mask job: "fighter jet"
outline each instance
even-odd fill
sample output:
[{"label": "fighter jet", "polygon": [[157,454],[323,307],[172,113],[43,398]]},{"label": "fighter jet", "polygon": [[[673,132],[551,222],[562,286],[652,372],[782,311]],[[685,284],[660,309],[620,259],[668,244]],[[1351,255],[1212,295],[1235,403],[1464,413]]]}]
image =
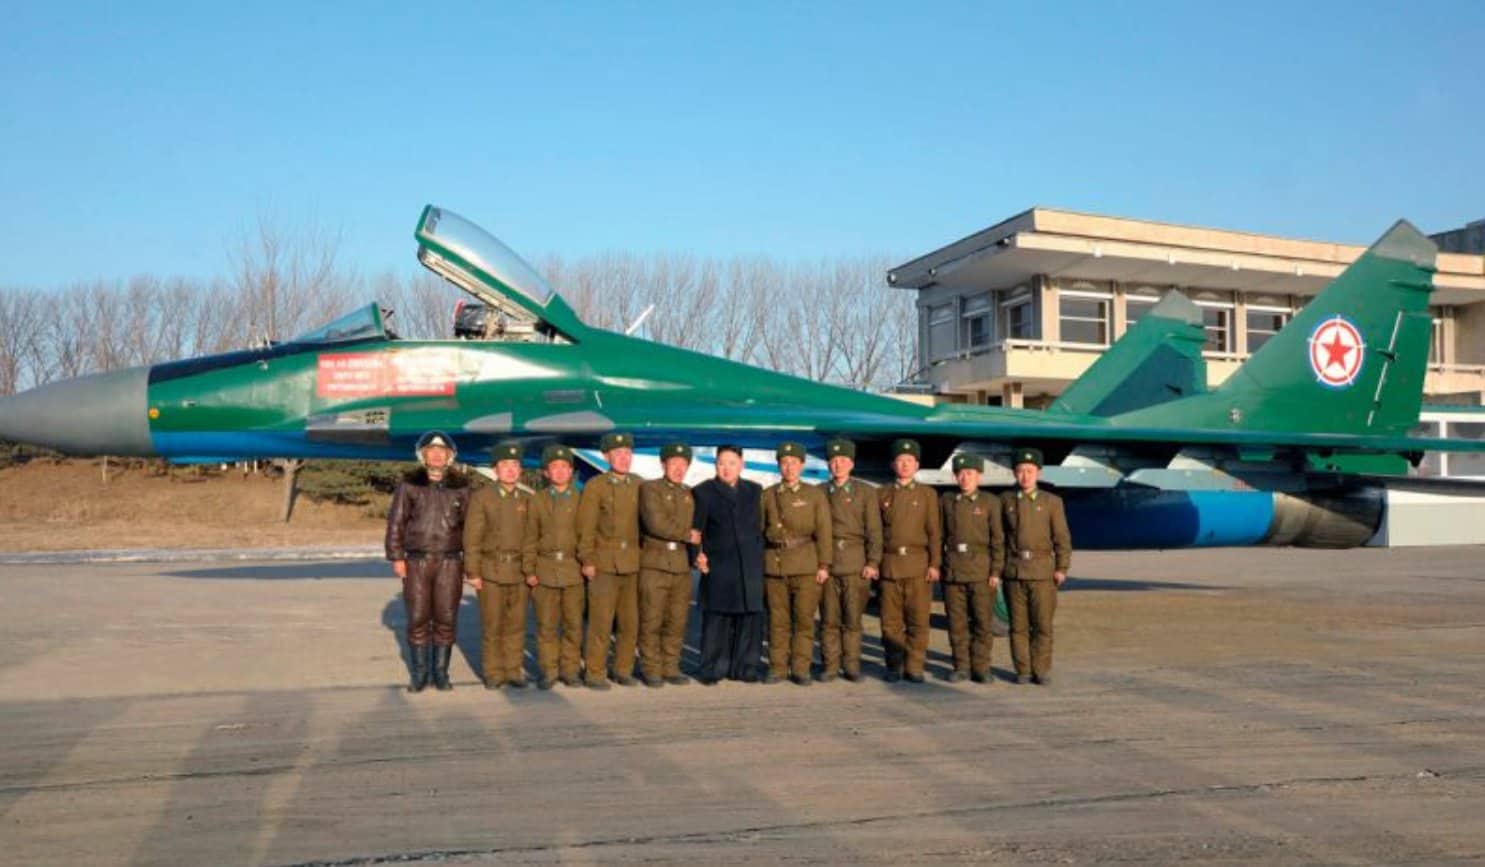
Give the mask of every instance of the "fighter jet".
[{"label": "fighter jet", "polygon": [[986,457],[986,486],[1011,484],[1010,453],[1018,446],[1037,446],[1048,458],[1043,479],[1063,492],[1078,547],[1127,549],[1250,544],[1345,546],[1363,544],[1379,527],[1386,487],[1429,483],[1405,475],[1425,451],[1485,449],[1480,443],[1411,437],[1419,414],[1431,326],[1428,306],[1436,247],[1405,220],[1395,225],[1218,388],[1207,390],[1200,310],[1174,292],[1135,325],[1047,410],[921,404],[795,377],[587,325],[535,270],[488,232],[442,207],[427,206],[414,229],[420,263],[474,297],[457,311],[453,340],[395,339],[375,303],[295,340],[260,348],[107,373],[49,385],[0,400],[0,437],[80,454],[160,456],[178,462],[212,462],[269,457],[407,459],[418,435],[433,428],[454,434],[464,458],[480,461],[494,442],[514,438],[536,445],[556,440],[591,451],[604,431],[630,430],[642,448],[677,439],[702,447],[733,443],[760,450],[786,439],[802,441],[818,455],[826,439],[839,435],[856,439],[861,473],[885,479],[889,442],[904,435],[921,441],[929,475],[960,450]]}]

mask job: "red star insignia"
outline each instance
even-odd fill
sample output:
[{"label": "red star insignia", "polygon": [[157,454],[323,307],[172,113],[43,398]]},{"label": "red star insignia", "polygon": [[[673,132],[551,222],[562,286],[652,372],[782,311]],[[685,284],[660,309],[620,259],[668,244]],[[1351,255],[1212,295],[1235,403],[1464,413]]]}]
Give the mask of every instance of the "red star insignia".
[{"label": "red star insignia", "polygon": [[1326,369],[1339,364],[1342,368],[1346,368],[1346,357],[1355,347],[1343,342],[1340,336],[1339,330],[1333,332],[1332,342],[1321,344],[1327,354]]}]

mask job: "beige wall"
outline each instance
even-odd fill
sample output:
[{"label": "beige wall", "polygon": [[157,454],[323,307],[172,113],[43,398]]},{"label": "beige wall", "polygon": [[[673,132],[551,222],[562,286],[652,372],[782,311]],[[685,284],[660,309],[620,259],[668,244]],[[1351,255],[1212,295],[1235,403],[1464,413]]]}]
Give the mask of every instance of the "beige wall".
[{"label": "beige wall", "polygon": [[1454,311],[1454,363],[1478,365],[1485,364],[1485,302],[1475,304],[1455,306]]}]

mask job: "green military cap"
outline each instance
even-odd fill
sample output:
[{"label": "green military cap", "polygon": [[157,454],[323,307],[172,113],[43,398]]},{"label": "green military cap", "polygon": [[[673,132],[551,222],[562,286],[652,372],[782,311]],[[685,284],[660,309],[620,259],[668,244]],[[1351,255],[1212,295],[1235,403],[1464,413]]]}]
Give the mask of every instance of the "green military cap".
[{"label": "green military cap", "polygon": [[493,462],[498,463],[504,460],[512,460],[521,461],[523,453],[523,447],[521,443],[517,442],[503,442],[495,446],[492,450],[492,458]]},{"label": "green military cap", "polygon": [[570,466],[574,462],[572,450],[564,445],[556,444],[552,444],[544,447],[541,457],[541,461],[544,466],[554,461],[559,460],[566,461]]},{"label": "green military cap", "polygon": [[828,457],[835,457],[840,456],[850,458],[854,460],[856,453],[856,447],[854,442],[850,440],[842,438],[837,438],[829,441],[826,446],[826,450]]},{"label": "green military cap", "polygon": [[958,473],[960,470],[967,469],[983,472],[984,466],[984,460],[981,456],[973,454],[959,454],[954,457],[952,465],[953,472]]},{"label": "green military cap", "polygon": [[785,442],[778,445],[776,449],[776,458],[781,459],[787,456],[797,457],[802,460],[807,456],[804,447],[800,444],[796,442]]},{"label": "green military cap", "polygon": [[687,444],[675,442],[663,445],[660,450],[660,459],[664,461],[672,457],[681,457],[685,459],[689,462],[692,458],[692,450]]},{"label": "green military cap", "polygon": [[611,432],[603,435],[600,441],[600,450],[605,452],[619,448],[633,448],[634,443],[632,434],[625,432]]},{"label": "green military cap", "polygon": [[1035,448],[1026,448],[1016,449],[1014,463],[1016,465],[1031,463],[1039,468],[1043,466],[1043,456],[1041,451]]},{"label": "green military cap", "polygon": [[921,459],[921,446],[916,440],[905,438],[901,438],[893,441],[891,445],[891,452],[894,457],[906,454]]}]

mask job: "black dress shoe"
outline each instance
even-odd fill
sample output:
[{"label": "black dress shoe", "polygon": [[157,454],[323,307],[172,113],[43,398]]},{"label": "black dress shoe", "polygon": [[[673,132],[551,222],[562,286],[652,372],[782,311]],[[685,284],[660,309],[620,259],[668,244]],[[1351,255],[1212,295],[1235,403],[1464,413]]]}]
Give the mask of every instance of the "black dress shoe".
[{"label": "black dress shoe", "polygon": [[918,684],[925,683],[925,676],[921,673],[909,673],[904,675],[904,679],[908,682]]},{"label": "black dress shoe", "polygon": [[606,679],[590,679],[586,681],[586,686],[590,689],[600,691],[606,691],[611,689],[611,683]]},{"label": "black dress shoe", "polygon": [[896,683],[900,681],[902,677],[900,672],[888,670],[884,675],[884,681],[888,683]]},{"label": "black dress shoe", "polygon": [[528,686],[528,682],[523,678],[514,678],[507,680],[506,685],[514,689],[524,689]]},{"label": "black dress shoe", "polygon": [[813,683],[808,675],[791,675],[790,680],[797,685],[802,686],[809,686]]},{"label": "black dress shoe", "polygon": [[647,687],[656,688],[662,687],[666,684],[662,678],[656,677],[653,678],[647,677],[644,678],[644,682]]},{"label": "black dress shoe", "polygon": [[638,686],[638,681],[634,676],[615,676],[612,680],[621,686],[630,687]]},{"label": "black dress shoe", "polygon": [[537,687],[538,689],[543,691],[552,689],[554,682],[552,679],[546,677],[542,677],[538,680]]},{"label": "black dress shoe", "polygon": [[490,690],[497,690],[501,689],[506,685],[502,681],[495,679],[488,679],[484,680],[484,688]]},{"label": "black dress shoe", "polygon": [[1037,675],[1033,676],[1033,681],[1037,684],[1043,686],[1051,686],[1053,682],[1053,678],[1051,674],[1046,674],[1042,675]]},{"label": "black dress shoe", "polygon": [[782,679],[771,671],[770,671],[763,676],[760,682],[766,685],[778,684]]},{"label": "black dress shoe", "polygon": [[665,682],[672,685],[685,685],[691,682],[691,677],[681,674],[665,677]]},{"label": "black dress shoe", "polygon": [[974,672],[971,676],[972,681],[976,683],[987,684],[993,683],[993,675],[988,672]]},{"label": "black dress shoe", "polygon": [[846,671],[843,675],[844,679],[850,682],[856,682],[860,681],[862,676],[859,672]]},{"label": "black dress shoe", "polygon": [[564,677],[560,679],[561,684],[566,687],[576,687],[582,684],[577,677]]},{"label": "black dress shoe", "polygon": [[717,678],[703,677],[696,678],[698,683],[704,686],[713,686],[717,684],[718,680]]},{"label": "black dress shoe", "polygon": [[822,683],[832,683],[838,675],[822,673],[819,677],[819,681]]}]

